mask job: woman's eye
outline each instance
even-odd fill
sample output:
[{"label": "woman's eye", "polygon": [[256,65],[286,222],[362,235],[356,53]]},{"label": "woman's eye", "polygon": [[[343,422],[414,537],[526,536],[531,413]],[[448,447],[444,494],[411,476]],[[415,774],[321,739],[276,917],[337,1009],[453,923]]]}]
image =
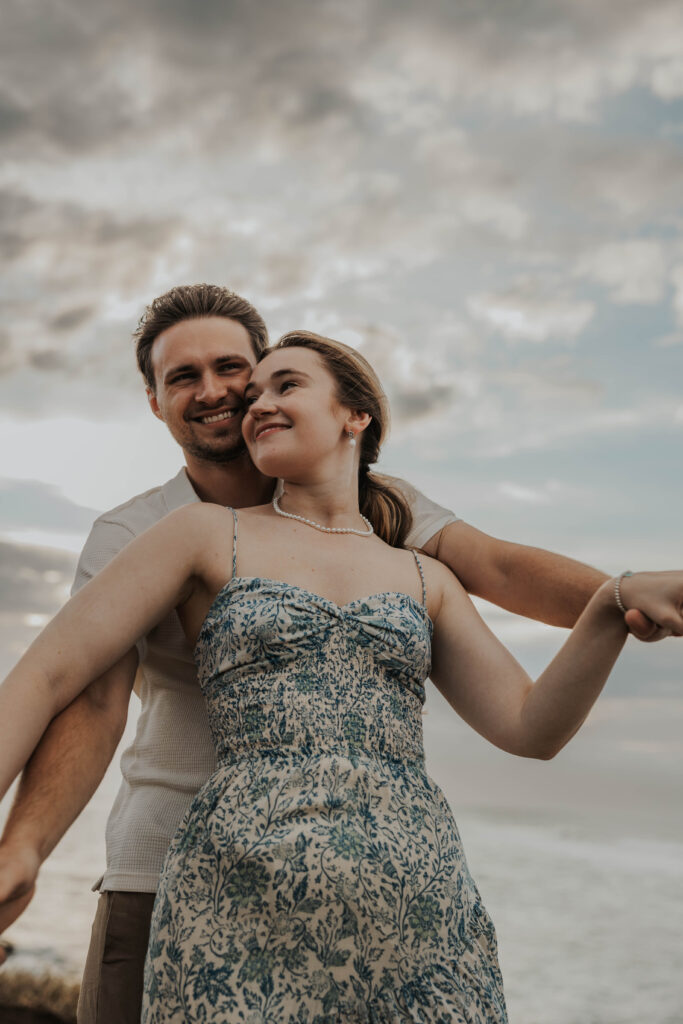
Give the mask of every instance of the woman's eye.
[{"label": "woman's eye", "polygon": [[294,381],[283,381],[280,388],[281,392],[284,390],[290,388],[288,387],[296,386],[296,382]]}]

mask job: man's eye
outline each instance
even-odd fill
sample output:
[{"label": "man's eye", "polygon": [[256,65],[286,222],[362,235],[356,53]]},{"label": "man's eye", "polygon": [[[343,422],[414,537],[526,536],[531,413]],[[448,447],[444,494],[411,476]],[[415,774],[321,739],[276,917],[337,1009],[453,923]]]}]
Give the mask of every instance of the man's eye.
[{"label": "man's eye", "polygon": [[239,364],[231,363],[223,364],[219,367],[219,372],[232,372],[241,369],[241,367]]}]

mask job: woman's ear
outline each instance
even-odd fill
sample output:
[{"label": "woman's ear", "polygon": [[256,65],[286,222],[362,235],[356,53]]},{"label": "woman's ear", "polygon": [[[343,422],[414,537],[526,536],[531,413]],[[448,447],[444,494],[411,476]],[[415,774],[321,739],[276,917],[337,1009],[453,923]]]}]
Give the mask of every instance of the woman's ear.
[{"label": "woman's ear", "polygon": [[372,416],[370,414],[363,412],[350,411],[347,417],[345,428],[346,432],[352,431],[356,435],[362,433],[368,426],[372,420]]}]

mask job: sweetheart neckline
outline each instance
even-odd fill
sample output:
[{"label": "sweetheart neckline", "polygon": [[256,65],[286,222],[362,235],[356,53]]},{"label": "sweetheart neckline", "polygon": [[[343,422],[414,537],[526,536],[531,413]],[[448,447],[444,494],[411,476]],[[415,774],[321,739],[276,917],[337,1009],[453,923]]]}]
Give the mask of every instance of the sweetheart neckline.
[{"label": "sweetheart neckline", "polygon": [[198,647],[202,635],[215,606],[221,597],[235,582],[248,582],[259,581],[285,588],[289,590],[296,590],[330,606],[340,613],[357,604],[362,604],[377,598],[392,596],[405,598],[417,608],[423,615],[431,631],[433,631],[434,624],[425,606],[412,595],[405,592],[388,590],[374,593],[356,598],[343,604],[338,603],[302,586],[268,577],[235,575],[225,582],[216,594],[203,620],[196,639],[194,650]]}]

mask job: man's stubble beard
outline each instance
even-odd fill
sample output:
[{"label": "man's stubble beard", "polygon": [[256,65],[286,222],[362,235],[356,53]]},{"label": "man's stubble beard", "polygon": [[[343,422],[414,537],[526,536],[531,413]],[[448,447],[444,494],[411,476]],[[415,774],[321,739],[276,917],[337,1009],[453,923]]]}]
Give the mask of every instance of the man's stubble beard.
[{"label": "man's stubble beard", "polygon": [[214,445],[202,444],[195,440],[189,441],[185,440],[182,446],[186,451],[196,458],[215,465],[222,465],[236,460],[248,453],[244,440],[240,437],[239,441],[235,441],[226,448],[218,448]]},{"label": "man's stubble beard", "polygon": [[216,433],[208,441],[197,435],[192,419],[186,418],[179,420],[174,417],[164,415],[163,419],[173,438],[183,451],[195,458],[211,465],[223,465],[234,461],[248,454],[241,430],[241,415],[236,423],[234,418],[220,433]]}]

